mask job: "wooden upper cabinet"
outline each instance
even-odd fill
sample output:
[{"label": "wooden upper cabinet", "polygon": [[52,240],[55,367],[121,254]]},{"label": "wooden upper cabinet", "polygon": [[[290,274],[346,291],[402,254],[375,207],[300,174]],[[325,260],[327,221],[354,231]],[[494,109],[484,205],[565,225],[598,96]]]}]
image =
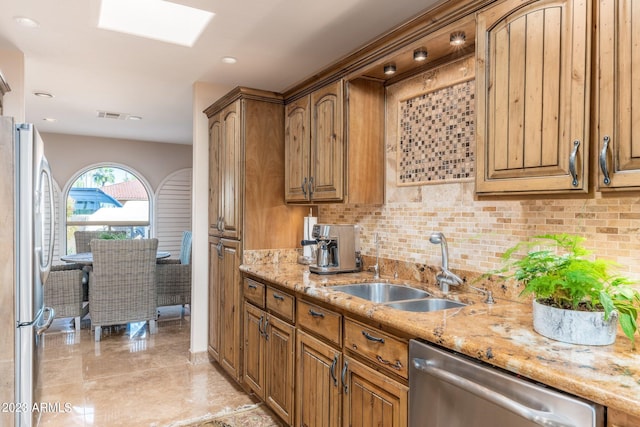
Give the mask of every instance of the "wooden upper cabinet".
[{"label": "wooden upper cabinet", "polygon": [[221,193],[220,211],[223,237],[232,238],[241,238],[241,223],[240,219],[241,203],[241,171],[242,149],[240,129],[240,117],[241,101],[239,100],[226,107],[221,113],[222,131],[222,151],[220,155]]},{"label": "wooden upper cabinet", "polygon": [[222,125],[220,119],[220,114],[216,114],[209,119],[209,163],[210,167],[209,176],[209,235],[219,235],[221,226],[220,217],[220,204],[221,194],[219,182],[220,182],[220,160],[221,144],[222,140],[221,135],[221,131]]},{"label": "wooden upper cabinet", "polygon": [[599,0],[597,5],[596,82],[596,118],[598,125],[595,133],[598,143],[598,179],[597,188],[602,191],[613,189],[632,189],[636,190],[640,188],[640,74],[637,69],[640,65],[640,51],[637,46],[640,39],[640,3],[636,0]]},{"label": "wooden upper cabinet", "polygon": [[241,101],[236,101],[209,119],[210,163],[209,186],[209,234],[230,238],[241,238],[241,223],[240,219],[241,205],[240,191],[242,148],[241,141],[239,112],[241,107]]},{"label": "wooden upper cabinet", "polygon": [[343,97],[342,80],[311,93],[311,132],[310,167],[307,191],[310,200],[341,200],[343,196],[344,164],[343,105]]},{"label": "wooden upper cabinet", "polygon": [[306,96],[291,103],[286,106],[285,117],[285,196],[286,200],[292,202],[307,201],[307,186],[309,177],[310,153],[310,97]]},{"label": "wooden upper cabinet", "polygon": [[584,192],[588,191],[589,105],[591,10],[591,0],[507,0],[479,12],[477,20],[477,161],[476,192],[481,193],[517,193]]},{"label": "wooden upper cabinet", "polygon": [[360,78],[346,82],[341,80],[322,87],[288,104],[285,113],[285,198],[287,202],[340,202],[370,204],[381,204],[384,200],[384,89],[382,81]]}]

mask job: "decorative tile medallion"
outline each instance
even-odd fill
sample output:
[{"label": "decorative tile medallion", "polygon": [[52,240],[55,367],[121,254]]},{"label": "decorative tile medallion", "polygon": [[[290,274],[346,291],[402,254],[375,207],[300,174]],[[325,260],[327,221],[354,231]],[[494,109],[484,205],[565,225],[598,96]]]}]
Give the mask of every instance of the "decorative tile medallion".
[{"label": "decorative tile medallion", "polygon": [[470,80],[400,101],[399,110],[398,185],[411,185],[454,182],[474,179],[475,147],[475,80]]}]

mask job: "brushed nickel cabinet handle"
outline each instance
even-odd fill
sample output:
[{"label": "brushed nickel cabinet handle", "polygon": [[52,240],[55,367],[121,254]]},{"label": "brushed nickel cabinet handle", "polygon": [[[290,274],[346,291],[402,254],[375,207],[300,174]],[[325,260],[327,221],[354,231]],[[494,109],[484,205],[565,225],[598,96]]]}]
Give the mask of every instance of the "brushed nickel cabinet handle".
[{"label": "brushed nickel cabinet handle", "polygon": [[257,290],[257,286],[254,284],[248,284],[248,288],[251,289],[255,290],[256,288]]},{"label": "brushed nickel cabinet handle", "polygon": [[608,186],[611,182],[608,169],[607,162],[607,156],[608,146],[610,141],[610,137],[606,134],[603,138],[603,146],[599,158],[599,164],[602,172],[604,176],[603,183]]},{"label": "brushed nickel cabinet handle", "polygon": [[572,179],[572,184],[575,188],[579,185],[578,178],[576,167],[576,161],[578,150],[580,144],[580,140],[573,141],[574,147],[570,155],[569,162],[569,171],[571,175]]},{"label": "brushed nickel cabinet handle", "polygon": [[273,296],[273,298],[280,301],[284,301],[285,300],[284,296],[274,293]]}]

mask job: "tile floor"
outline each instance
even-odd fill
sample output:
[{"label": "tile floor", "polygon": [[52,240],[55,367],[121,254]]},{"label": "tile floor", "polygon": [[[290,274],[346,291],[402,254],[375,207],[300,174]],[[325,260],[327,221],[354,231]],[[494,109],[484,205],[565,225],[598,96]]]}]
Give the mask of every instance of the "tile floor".
[{"label": "tile floor", "polygon": [[223,373],[216,363],[190,364],[189,357],[190,319],[188,308],[184,318],[180,319],[179,307],[161,309],[157,334],[150,335],[146,326],[135,324],[124,327],[103,328],[102,341],[96,344],[86,319],[80,332],[76,334],[70,319],[57,319],[44,336],[44,344],[40,350],[40,374],[36,394],[37,402],[46,402],[53,412],[41,411],[38,426],[58,426],[62,427],[81,426],[168,426],[175,422],[194,419],[226,409],[257,402]]}]

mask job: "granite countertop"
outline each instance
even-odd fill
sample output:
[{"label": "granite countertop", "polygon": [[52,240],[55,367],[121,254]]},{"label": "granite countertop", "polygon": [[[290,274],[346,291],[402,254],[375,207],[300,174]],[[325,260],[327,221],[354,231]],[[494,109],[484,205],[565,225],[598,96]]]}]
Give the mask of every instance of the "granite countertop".
[{"label": "granite countertop", "polygon": [[[410,336],[423,339],[558,389],[635,416],[640,416],[640,350],[632,350],[631,343],[620,331],[615,344],[608,346],[584,346],[561,343],[542,336],[533,331],[531,305],[498,298],[495,305],[484,304],[482,295],[476,292],[450,292],[447,298],[461,301],[470,304],[462,308],[423,313],[401,311],[325,288],[332,285],[373,281],[373,273],[351,273],[335,275],[317,275],[308,271],[308,267],[292,263],[241,265],[240,271],[265,280],[389,327],[399,330]],[[403,283],[428,290],[438,296],[442,295],[439,290],[426,284],[383,277],[384,281]]]}]

